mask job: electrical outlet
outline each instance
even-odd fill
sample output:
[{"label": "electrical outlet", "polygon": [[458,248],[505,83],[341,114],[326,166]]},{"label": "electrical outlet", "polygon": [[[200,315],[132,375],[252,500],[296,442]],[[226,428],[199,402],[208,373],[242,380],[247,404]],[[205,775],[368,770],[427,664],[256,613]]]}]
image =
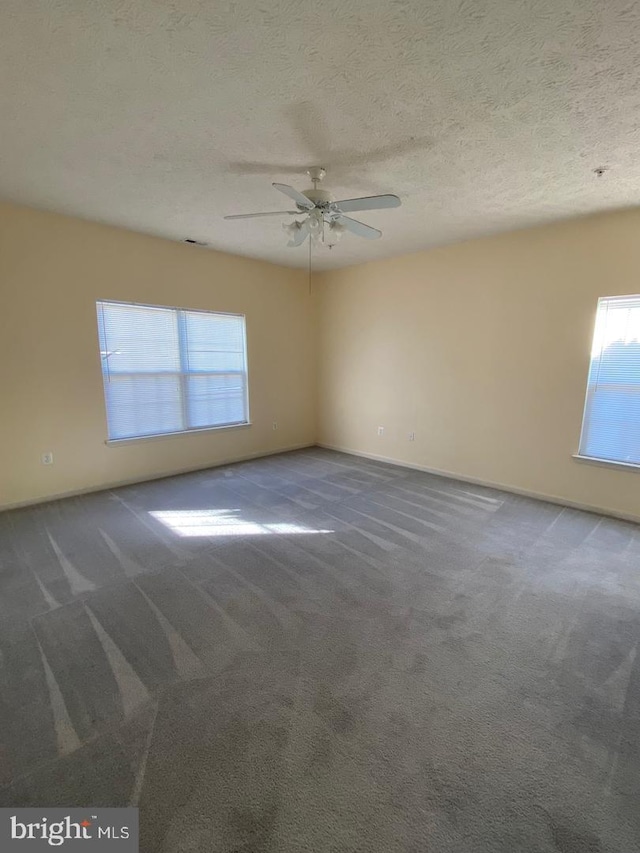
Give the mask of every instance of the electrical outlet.
[{"label": "electrical outlet", "polygon": [[272,428],[274,431],[278,429],[278,423],[274,421],[272,424]]},{"label": "electrical outlet", "polygon": [[378,436],[382,437],[384,434],[384,426],[378,426],[378,431],[377,429]]},{"label": "electrical outlet", "polygon": [[52,465],[54,461],[52,452],[44,452],[41,457],[41,461],[43,465]]},{"label": "electrical outlet", "polygon": [[410,432],[408,435],[408,440],[411,441],[415,441],[415,434],[414,432]]}]

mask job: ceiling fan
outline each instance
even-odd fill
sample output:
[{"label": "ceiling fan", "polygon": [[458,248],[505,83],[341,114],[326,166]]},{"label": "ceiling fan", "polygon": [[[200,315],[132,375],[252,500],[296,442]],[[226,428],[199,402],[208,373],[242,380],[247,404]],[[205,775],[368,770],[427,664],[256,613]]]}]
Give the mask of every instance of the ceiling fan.
[{"label": "ceiling fan", "polygon": [[401,201],[398,196],[389,194],[335,201],[330,192],[317,188],[327,172],[323,167],[316,167],[306,171],[314,185],[312,189],[301,192],[286,184],[272,183],[273,187],[286,195],[296,203],[296,210],[244,214],[225,216],[224,219],[230,220],[269,216],[304,216],[303,220],[297,219],[289,223],[283,223],[283,227],[290,237],[288,245],[294,247],[301,246],[308,236],[312,242],[333,247],[346,231],[367,239],[376,239],[382,236],[381,231],[345,215],[352,212],[400,207]]}]

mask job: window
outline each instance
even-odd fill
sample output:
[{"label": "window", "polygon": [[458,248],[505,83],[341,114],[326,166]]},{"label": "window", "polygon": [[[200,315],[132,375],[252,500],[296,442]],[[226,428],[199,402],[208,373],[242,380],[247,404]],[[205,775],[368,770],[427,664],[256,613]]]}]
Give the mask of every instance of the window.
[{"label": "window", "polygon": [[247,377],[244,316],[102,301],[97,303],[99,338],[108,426],[108,439],[115,440],[248,423]]},{"label": "window", "polygon": [[587,394],[579,455],[598,459],[640,465],[640,295],[632,296],[603,298],[599,300],[588,381]]}]

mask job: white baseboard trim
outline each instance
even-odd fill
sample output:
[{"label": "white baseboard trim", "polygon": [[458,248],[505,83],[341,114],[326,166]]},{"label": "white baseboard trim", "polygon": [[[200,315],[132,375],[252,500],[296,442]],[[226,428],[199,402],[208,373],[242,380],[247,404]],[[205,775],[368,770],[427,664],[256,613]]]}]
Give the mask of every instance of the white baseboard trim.
[{"label": "white baseboard trim", "polygon": [[317,446],[327,449],[402,467],[452,479],[460,482],[488,487],[514,494],[563,506],[640,524],[640,515],[627,514],[605,507],[577,502],[561,497],[528,490],[504,484],[463,475],[462,474],[406,462],[376,454],[372,454],[328,443],[318,442]]},{"label": "white baseboard trim", "polygon": [[261,451],[227,459],[207,465],[201,465],[140,477],[133,478],[64,492],[0,506],[0,512],[46,503],[57,500],[115,489],[121,487],[158,480],[195,472],[209,470],[240,462],[252,460],[317,446],[314,441],[266,451]]}]

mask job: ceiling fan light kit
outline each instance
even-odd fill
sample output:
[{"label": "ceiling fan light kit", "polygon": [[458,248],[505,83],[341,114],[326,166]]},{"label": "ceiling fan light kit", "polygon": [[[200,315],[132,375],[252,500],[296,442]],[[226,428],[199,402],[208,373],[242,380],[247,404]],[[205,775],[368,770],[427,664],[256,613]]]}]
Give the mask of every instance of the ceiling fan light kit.
[{"label": "ceiling fan light kit", "polygon": [[318,185],[327,173],[323,167],[314,167],[307,171],[313,185],[311,189],[301,192],[286,184],[275,183],[271,185],[295,202],[297,210],[293,210],[231,215],[223,217],[228,220],[270,216],[304,216],[302,220],[296,219],[292,222],[283,224],[283,228],[289,239],[287,246],[296,247],[301,246],[308,237],[313,245],[322,245],[332,248],[341,238],[346,231],[367,239],[378,239],[382,232],[344,214],[349,212],[384,209],[399,207],[401,202],[398,196],[389,194],[335,201],[330,191],[319,189]]}]

